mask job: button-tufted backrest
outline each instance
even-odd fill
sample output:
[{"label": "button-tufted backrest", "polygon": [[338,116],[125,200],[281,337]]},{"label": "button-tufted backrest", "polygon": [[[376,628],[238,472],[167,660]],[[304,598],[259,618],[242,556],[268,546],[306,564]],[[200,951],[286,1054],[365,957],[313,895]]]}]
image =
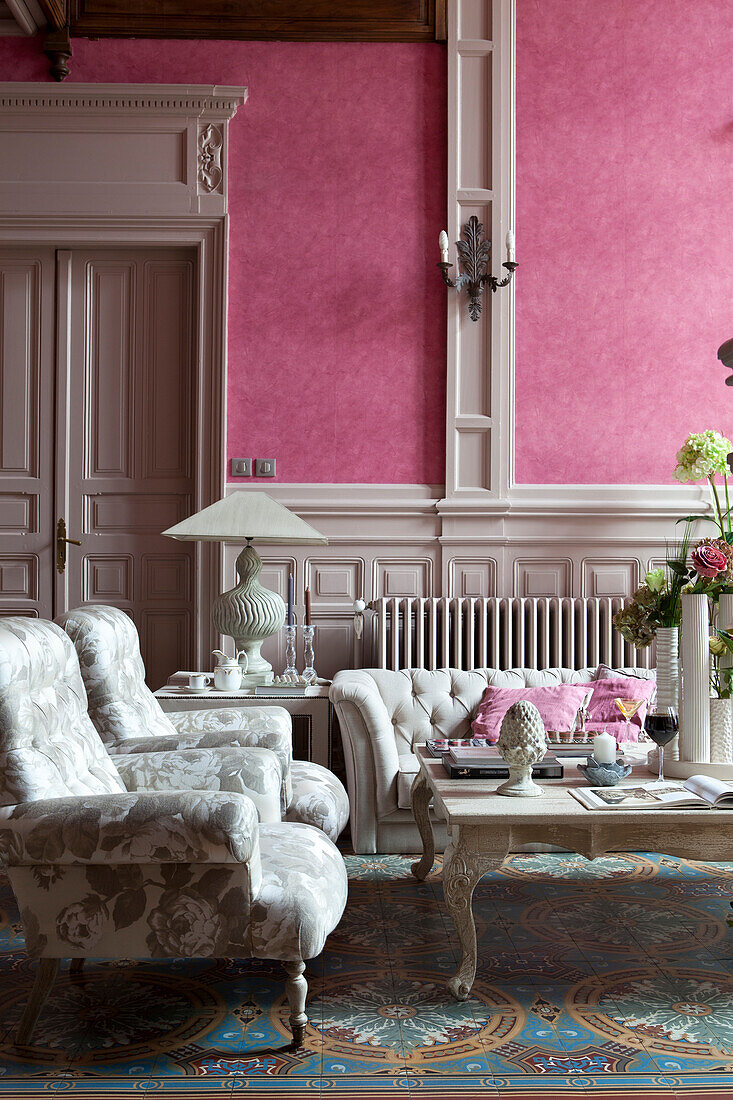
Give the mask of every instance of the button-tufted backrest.
[{"label": "button-tufted backrest", "polygon": [[[556,685],[563,683],[587,683],[594,679],[597,671],[595,667],[577,670],[565,669],[513,669],[509,670],[481,669],[470,671],[448,668],[435,670],[411,669],[397,671],[378,669],[361,670],[374,680],[392,723],[399,754],[411,753],[416,745],[434,737],[461,738],[470,736],[470,727],[487,685],[515,688]],[[643,669],[626,668],[614,670],[620,675],[628,675],[654,679],[655,672]]]},{"label": "button-tufted backrest", "polygon": [[64,632],[52,623],[21,617],[0,618],[0,805],[11,805],[46,798],[92,793],[107,793],[126,790],[87,713],[87,700],[74,647]]},{"label": "button-tufted backrest", "polygon": [[90,716],[105,745],[119,747],[128,738],[161,735],[174,735],[176,731],[145,682],[145,671],[141,655],[137,631],[131,618],[118,608],[102,605],[90,605],[72,610],[57,618],[56,622],[66,631],[75,646],[88,699]]}]

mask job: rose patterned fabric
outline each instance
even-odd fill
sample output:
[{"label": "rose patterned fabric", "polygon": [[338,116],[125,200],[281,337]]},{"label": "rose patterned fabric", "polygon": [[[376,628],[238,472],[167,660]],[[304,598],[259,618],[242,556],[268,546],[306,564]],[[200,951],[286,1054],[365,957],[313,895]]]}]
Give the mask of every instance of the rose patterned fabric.
[{"label": "rose patterned fabric", "polygon": [[75,651],[66,634],[54,624],[23,617],[8,617],[0,620],[0,806],[57,796],[123,791],[124,786],[87,713],[86,696]]},{"label": "rose patterned fabric", "polygon": [[137,753],[128,755],[115,755],[113,761],[129,791],[146,790],[226,791],[247,794],[255,805],[261,822],[276,823],[281,820],[281,768],[278,758],[268,749],[252,748],[245,755],[237,749],[224,748],[220,749],[194,749],[172,752]]},{"label": "rose patterned fabric", "polygon": [[[55,620],[67,633],[75,646],[88,699],[89,716],[111,754],[192,748],[254,746],[270,748],[280,758],[282,765],[282,809],[284,813],[292,798],[290,767],[292,756],[291,720],[287,711],[280,707],[206,709],[202,711],[164,713],[158,701],[147,686],[136,627],[126,612],[106,605],[89,605],[64,613]],[[165,742],[156,743],[156,738],[167,738]]]},{"label": "rose patterned fabric", "polygon": [[347,896],[347,875],[343,858],[331,841],[319,830],[304,824],[285,824],[278,826],[261,825],[259,830],[262,877],[261,885],[252,905],[252,953],[255,957],[285,960],[310,959],[320,953],[330,932],[338,923],[345,907]]},{"label": "rose patterned fabric", "polygon": [[312,958],[321,952],[328,934],[337,926],[346,904],[347,880],[343,858],[323,833],[307,825],[259,825],[263,872],[255,879],[252,872],[260,867],[260,861],[189,864],[164,862],[42,863],[32,866],[10,866],[9,872],[24,924],[27,950],[30,956],[118,958],[197,957],[255,957],[288,961]]},{"label": "rose patterned fabric", "polygon": [[253,886],[250,880],[251,863],[135,864],[42,865],[9,869],[24,927],[27,953],[31,956],[119,958],[196,957],[251,957],[250,927]]},{"label": "rose patterned fabric", "polygon": [[0,818],[0,856],[9,867],[39,863],[47,864],[167,862],[171,863],[244,862],[258,855],[258,815],[252,800],[244,794],[226,792],[174,791],[134,792],[40,800],[6,809]]},{"label": "rose patterned fabric", "polygon": [[347,793],[339,779],[326,768],[316,763],[294,760],[291,768],[293,797],[286,815],[286,821],[299,822],[315,826],[335,842],[345,827],[349,817],[349,801]]}]

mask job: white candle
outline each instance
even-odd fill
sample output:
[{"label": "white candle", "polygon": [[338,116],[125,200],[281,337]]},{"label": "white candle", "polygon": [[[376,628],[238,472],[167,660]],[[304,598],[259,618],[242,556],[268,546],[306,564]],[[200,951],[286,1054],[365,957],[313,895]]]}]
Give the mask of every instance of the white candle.
[{"label": "white candle", "polygon": [[439,234],[439,246],[441,254],[441,263],[448,263],[449,238],[445,230]]},{"label": "white candle", "polygon": [[615,738],[610,734],[606,732],[602,732],[594,737],[593,746],[593,756],[596,762],[600,764],[608,764],[615,763],[616,759],[617,743]]},{"label": "white candle", "polygon": [[510,229],[507,231],[506,238],[507,262],[515,262],[515,238],[513,230]]}]

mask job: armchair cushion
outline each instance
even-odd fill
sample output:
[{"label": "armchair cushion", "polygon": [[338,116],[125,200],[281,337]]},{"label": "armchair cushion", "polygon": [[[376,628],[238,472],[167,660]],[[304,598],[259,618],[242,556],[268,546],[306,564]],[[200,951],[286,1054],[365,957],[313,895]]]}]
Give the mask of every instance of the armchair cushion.
[{"label": "armchair cushion", "polygon": [[124,786],[87,714],[86,696],[75,652],[67,636],[55,624],[19,617],[7,617],[0,622],[0,805],[10,805],[42,798],[122,791]]},{"label": "armchair cushion", "polygon": [[269,749],[251,748],[246,754],[235,748],[189,749],[179,751],[120,754],[114,756],[113,761],[129,791],[152,790],[173,791],[225,791],[245,794],[252,799],[261,822],[275,823],[281,820],[280,796],[281,788],[281,766],[276,756]]},{"label": "armchair cushion", "polygon": [[0,854],[7,865],[103,863],[220,863],[258,861],[258,823],[257,812],[252,800],[243,794],[225,792],[157,791],[41,800],[0,810]]}]

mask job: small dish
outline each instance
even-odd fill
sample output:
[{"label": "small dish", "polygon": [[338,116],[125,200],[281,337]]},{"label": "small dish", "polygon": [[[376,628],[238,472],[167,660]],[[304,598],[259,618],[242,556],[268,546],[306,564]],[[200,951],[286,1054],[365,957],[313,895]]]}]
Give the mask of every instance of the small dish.
[{"label": "small dish", "polygon": [[622,759],[612,763],[599,763],[591,756],[586,759],[586,764],[577,764],[578,769],[591,786],[615,786],[624,778],[631,774],[632,766],[625,763]]},{"label": "small dish", "polygon": [[207,686],[199,688],[192,687],[188,685],[183,685],[182,689],[185,693],[190,694],[197,695],[201,695],[209,693],[211,689]]}]

